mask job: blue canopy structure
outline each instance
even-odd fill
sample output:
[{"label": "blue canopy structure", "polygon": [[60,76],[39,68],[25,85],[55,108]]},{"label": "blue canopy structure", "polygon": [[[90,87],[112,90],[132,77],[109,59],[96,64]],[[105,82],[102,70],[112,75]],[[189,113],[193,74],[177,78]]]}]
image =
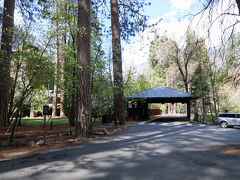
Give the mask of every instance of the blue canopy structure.
[{"label": "blue canopy structure", "polygon": [[137,93],[130,96],[126,96],[126,98],[131,99],[137,99],[156,100],[161,100],[159,99],[165,100],[170,99],[174,100],[179,99],[181,100],[186,99],[193,99],[194,97],[192,94],[175,89],[163,86],[159,86],[143,91],[137,92]]},{"label": "blue canopy structure", "polygon": [[176,89],[163,86],[159,86],[152,88],[142,91],[136,93],[125,97],[126,99],[131,100],[138,101],[143,100],[144,104],[153,103],[186,103],[187,105],[187,116],[190,120],[190,101],[191,99],[195,99],[194,95],[191,94],[186,92],[181,91]]}]

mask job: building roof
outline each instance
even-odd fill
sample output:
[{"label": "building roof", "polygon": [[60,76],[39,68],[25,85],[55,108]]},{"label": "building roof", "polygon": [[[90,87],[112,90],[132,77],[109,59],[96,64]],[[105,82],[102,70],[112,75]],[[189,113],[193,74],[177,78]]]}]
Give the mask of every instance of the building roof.
[{"label": "building roof", "polygon": [[161,99],[175,99],[180,98],[180,99],[184,98],[191,99],[194,97],[192,94],[175,89],[163,86],[156,86],[158,87],[151,88],[137,93],[129,96],[126,96],[126,98],[132,99],[136,99],[145,98],[150,99],[154,98]]}]

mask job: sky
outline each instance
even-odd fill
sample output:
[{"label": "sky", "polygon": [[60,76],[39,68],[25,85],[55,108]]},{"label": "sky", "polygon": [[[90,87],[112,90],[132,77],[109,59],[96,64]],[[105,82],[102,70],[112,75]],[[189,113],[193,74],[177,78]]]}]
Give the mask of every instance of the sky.
[{"label": "sky", "polygon": [[150,16],[152,18],[156,18],[164,15],[170,13],[168,12],[177,11],[180,13],[184,12],[182,11],[186,11],[190,10],[197,1],[198,0],[149,0],[147,1],[151,2],[151,6],[149,6],[145,7],[145,14]]},{"label": "sky", "polygon": [[[148,60],[150,43],[153,39],[155,34],[160,36],[164,34],[176,41],[181,45],[184,45],[184,36],[186,32],[189,25],[191,24],[191,30],[195,31],[197,36],[206,39],[206,44],[208,48],[219,47],[223,40],[222,32],[227,25],[231,24],[234,18],[230,17],[225,19],[222,24],[222,21],[217,21],[211,26],[210,33],[210,38],[208,38],[208,29],[210,25],[210,20],[208,17],[208,11],[195,17],[193,21],[191,21],[193,16],[189,14],[195,14],[202,9],[202,4],[200,4],[199,0],[148,0],[153,4],[145,8],[144,14],[149,15],[150,17],[149,23],[154,22],[162,18],[162,20],[155,28],[151,29],[147,29],[143,32],[138,34],[134,37],[130,43],[123,45],[123,68],[125,72],[131,67],[136,67],[134,68],[142,67],[143,64],[147,64]],[[236,2],[232,0],[227,1],[223,0],[222,3],[218,5],[213,13],[213,19],[219,16],[219,14],[229,7],[229,3]],[[237,13],[237,9],[233,7],[233,11]],[[224,34],[228,35],[230,30]]]},{"label": "sky", "polygon": [[133,37],[131,42],[123,45],[123,53],[124,69],[128,69],[131,66],[137,67],[139,65],[147,63],[149,47],[150,43],[153,39],[155,34],[161,35],[165,33],[170,36],[174,39],[179,40],[183,37],[190,22],[188,14],[192,13],[196,13],[200,9],[198,5],[198,0],[149,0],[152,5],[145,7],[143,14],[149,16],[149,23],[158,21],[161,17],[162,18],[161,22],[152,30],[148,29],[142,33],[138,34],[134,39]]}]

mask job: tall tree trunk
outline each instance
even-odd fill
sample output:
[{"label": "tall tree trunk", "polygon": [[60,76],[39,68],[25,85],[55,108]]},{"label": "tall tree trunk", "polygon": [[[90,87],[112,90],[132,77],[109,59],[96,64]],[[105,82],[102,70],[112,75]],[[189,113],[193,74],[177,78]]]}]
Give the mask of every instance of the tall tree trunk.
[{"label": "tall tree trunk", "polygon": [[5,126],[7,125],[8,117],[8,105],[9,87],[10,69],[10,65],[12,53],[12,44],[13,34],[14,22],[14,18],[15,0],[4,0],[4,10],[3,14],[2,33],[1,42],[0,63],[0,126]]},{"label": "tall tree trunk", "polygon": [[238,7],[239,13],[240,15],[240,0],[236,0],[237,5]]},{"label": "tall tree trunk", "polygon": [[[72,126],[76,125],[75,124],[76,114],[77,101],[76,90],[77,90],[76,86],[76,82],[74,79],[72,82],[71,98],[71,104],[70,111],[68,115],[69,124]],[[73,76],[75,80],[76,74],[76,68],[74,65],[72,72],[74,73],[72,74]],[[72,46],[75,47],[76,47],[75,45],[75,41],[76,42],[74,38],[73,37]],[[77,57],[75,49],[74,47],[74,56],[75,60]]]},{"label": "tall tree trunk", "polygon": [[167,108],[168,106],[167,113],[167,114],[171,114],[171,103],[168,103],[168,104]]},{"label": "tall tree trunk", "polygon": [[[211,80],[210,83],[211,81],[211,88],[212,94],[213,98],[212,96],[213,100],[214,106],[214,112],[216,116],[218,114],[217,105],[217,93],[215,87],[215,82],[216,78],[215,74],[213,74],[210,76]],[[209,70],[212,71],[212,69]],[[211,69],[211,66],[210,67]]]},{"label": "tall tree trunk", "polygon": [[114,124],[116,125],[120,124],[120,125],[125,123],[125,117],[124,115],[125,111],[123,90],[123,86],[122,65],[121,49],[120,32],[119,13],[118,4],[118,0],[111,0],[111,17],[112,37],[112,42],[113,62],[113,66],[114,86],[114,99],[113,110]]},{"label": "tall tree trunk", "polygon": [[22,63],[18,62],[16,62],[17,66],[16,64],[16,70],[15,70],[16,72],[13,82],[11,85],[9,98],[8,99],[9,103],[8,101],[9,104],[8,109],[8,118],[7,122],[9,125],[10,119],[11,117],[14,112],[14,98],[16,91],[17,83],[19,75],[19,73]]},{"label": "tall tree trunk", "polygon": [[19,112],[17,111],[14,122],[13,123],[11,129],[11,133],[9,139],[9,144],[12,144],[14,136],[15,129],[18,121]]},{"label": "tall tree trunk", "polygon": [[56,117],[57,115],[57,105],[58,89],[58,71],[59,55],[59,50],[58,33],[58,18],[57,20],[58,14],[58,5],[57,0],[55,0],[55,25],[54,29],[55,33],[55,49],[54,53],[55,69],[54,86],[54,91],[53,104],[52,117]]},{"label": "tall tree trunk", "polygon": [[[169,75],[169,71],[168,73],[169,69],[167,69],[169,68],[165,69],[165,74],[166,76],[165,83],[167,87],[170,87],[170,81],[169,78],[170,80]],[[168,103],[167,106],[167,114],[171,114],[171,103]]]},{"label": "tall tree trunk", "polygon": [[77,117],[75,126],[76,132],[75,136],[81,136],[86,137],[92,134],[93,128],[92,130],[91,107],[91,74],[90,65],[91,61],[90,50],[91,25],[90,23],[91,9],[91,0],[78,0],[78,26],[79,30],[77,36],[77,66],[77,81],[78,79],[77,88]]},{"label": "tall tree trunk", "polygon": [[[65,55],[66,39],[66,28],[65,17],[63,17],[62,32],[62,46],[61,63],[61,81],[63,85],[62,86],[60,94],[60,117],[65,117],[64,110],[64,93],[65,95],[64,90],[64,71]],[[66,0],[63,0],[62,4],[63,8],[63,12],[65,16],[66,13]]]},{"label": "tall tree trunk", "polygon": [[185,88],[185,90],[187,93],[189,88],[188,87],[188,81],[186,77],[183,77],[184,84]]},{"label": "tall tree trunk", "polygon": [[176,114],[176,103],[174,103],[173,106],[173,114]]},{"label": "tall tree trunk", "polygon": [[212,89],[211,87],[213,98],[212,96],[214,107],[214,112],[216,116],[218,114],[217,109],[217,101],[216,103],[217,96],[216,98],[217,94],[215,90],[215,82],[212,80],[211,79],[212,85]]},{"label": "tall tree trunk", "polygon": [[[70,126],[74,126],[75,125],[76,113],[76,99],[77,99],[76,95],[76,91],[74,89],[76,89],[76,83],[77,82],[73,81],[73,88],[71,95],[71,104],[70,111],[68,115],[68,118]],[[76,71],[74,67],[74,75],[76,74],[75,71]]]},{"label": "tall tree trunk", "polygon": [[202,120],[205,120],[206,112],[206,105],[204,97],[202,100]]}]

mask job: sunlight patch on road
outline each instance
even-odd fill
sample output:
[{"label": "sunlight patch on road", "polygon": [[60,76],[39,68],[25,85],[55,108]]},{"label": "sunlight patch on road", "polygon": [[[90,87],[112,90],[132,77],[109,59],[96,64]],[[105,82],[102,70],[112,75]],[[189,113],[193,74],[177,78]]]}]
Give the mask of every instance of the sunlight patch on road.
[{"label": "sunlight patch on road", "polygon": [[171,153],[173,150],[173,149],[169,147],[167,148],[163,148],[155,150],[154,152],[161,154],[165,154],[164,155]]},{"label": "sunlight patch on road", "polygon": [[214,177],[218,176],[219,177],[223,177],[225,175],[222,169],[211,167],[210,167],[205,170],[206,174],[210,175],[214,175]]}]

